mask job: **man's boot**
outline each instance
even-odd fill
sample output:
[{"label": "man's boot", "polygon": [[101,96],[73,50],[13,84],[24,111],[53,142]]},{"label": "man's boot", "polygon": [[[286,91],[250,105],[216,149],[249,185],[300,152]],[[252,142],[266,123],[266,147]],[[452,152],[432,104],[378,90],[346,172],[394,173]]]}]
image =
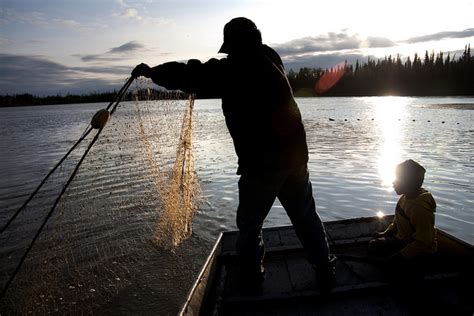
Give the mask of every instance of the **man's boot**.
[{"label": "man's boot", "polygon": [[316,281],[319,288],[321,294],[327,294],[331,291],[335,284],[336,278],[336,256],[330,254],[330,258],[327,263],[319,265],[312,265],[316,273]]}]

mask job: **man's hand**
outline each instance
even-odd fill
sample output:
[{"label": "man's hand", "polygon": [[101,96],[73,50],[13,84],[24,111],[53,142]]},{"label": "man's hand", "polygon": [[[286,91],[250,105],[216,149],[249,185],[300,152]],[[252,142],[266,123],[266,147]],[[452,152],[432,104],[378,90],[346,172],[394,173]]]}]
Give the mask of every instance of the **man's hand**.
[{"label": "man's hand", "polygon": [[142,76],[149,78],[151,77],[151,67],[144,63],[140,63],[142,64],[137,65],[132,72],[131,75],[136,78]]}]

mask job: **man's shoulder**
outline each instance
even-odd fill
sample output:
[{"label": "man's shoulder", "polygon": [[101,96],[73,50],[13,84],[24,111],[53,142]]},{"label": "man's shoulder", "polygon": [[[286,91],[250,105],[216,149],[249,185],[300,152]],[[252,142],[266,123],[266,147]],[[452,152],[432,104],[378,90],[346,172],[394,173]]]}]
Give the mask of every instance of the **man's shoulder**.
[{"label": "man's shoulder", "polygon": [[407,198],[406,198],[405,194],[402,194],[399,198],[397,202],[397,206],[401,206],[402,205],[406,202]]},{"label": "man's shoulder", "polygon": [[216,58],[212,58],[203,63],[201,60],[197,59],[189,59],[187,62],[188,65],[191,66],[210,65],[210,66],[217,65],[221,65],[227,63],[227,58],[222,58],[220,59]]},{"label": "man's shoulder", "polygon": [[264,43],[263,48],[264,54],[268,57],[275,63],[281,66],[283,66],[283,64],[282,60],[280,56],[274,49],[269,46],[265,44]]},{"label": "man's shoulder", "polygon": [[200,60],[196,59],[191,59],[187,61],[187,65],[189,74],[198,74],[203,75],[203,74],[207,75],[207,74],[215,76],[220,76],[228,71],[228,63],[227,58],[220,59],[212,58],[204,62]]}]

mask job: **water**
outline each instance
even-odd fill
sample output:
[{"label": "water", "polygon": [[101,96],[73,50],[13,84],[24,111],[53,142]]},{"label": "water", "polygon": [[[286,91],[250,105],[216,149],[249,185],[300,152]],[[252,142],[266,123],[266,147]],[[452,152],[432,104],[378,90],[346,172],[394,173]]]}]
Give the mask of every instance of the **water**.
[{"label": "water", "polygon": [[[392,214],[398,197],[391,188],[393,168],[397,163],[409,158],[419,161],[427,170],[424,186],[432,192],[437,202],[436,226],[468,242],[473,244],[474,166],[474,98],[429,98],[371,97],[367,98],[310,98],[297,100],[304,120],[310,153],[309,169],[318,211],[324,220],[329,220],[374,215],[378,212]],[[219,100],[197,100],[195,106],[194,147],[195,161],[204,201],[193,223],[194,234],[192,239],[173,254],[158,251],[151,247],[137,247],[152,238],[152,231],[140,228],[152,225],[155,218],[146,212],[130,213],[140,204],[146,181],[140,172],[144,167],[134,159],[141,144],[122,130],[115,132],[113,126],[108,126],[106,137],[111,144],[97,151],[112,155],[106,148],[116,148],[115,161],[90,160],[82,171],[85,179],[79,179],[73,195],[74,203],[86,205],[91,194],[98,199],[110,194],[107,199],[120,198],[126,205],[118,215],[89,218],[78,217],[71,221],[75,228],[81,220],[88,223],[93,233],[79,239],[75,245],[87,249],[101,243],[105,233],[127,246],[117,248],[125,252],[133,250],[136,257],[146,253],[127,290],[122,286],[105,308],[119,311],[157,311],[174,313],[185,294],[211,243],[221,230],[235,229],[235,212],[238,203],[236,165],[237,159],[221,112]],[[0,108],[0,225],[19,206],[49,170],[81,134],[97,109],[102,108],[103,104]],[[16,243],[10,244],[18,235],[31,236],[40,217],[27,214],[16,223],[6,237],[2,236],[2,253],[18,247]],[[285,225],[290,223],[281,206],[277,202],[266,221],[265,226]],[[115,120],[123,119],[130,129],[135,129],[133,104],[125,102],[117,111]],[[52,188],[46,191],[36,203],[47,205],[56,192]],[[169,293],[169,286],[179,281],[183,289]],[[71,164],[65,166],[59,174],[67,175]],[[72,224],[62,227],[71,230],[71,235],[76,237]],[[100,192],[89,191],[91,185],[100,187]],[[136,262],[122,261],[130,269]]]},{"label": "water", "polygon": [[[380,212],[392,214],[398,198],[391,187],[394,165],[409,158],[420,162],[427,170],[424,186],[433,193],[438,205],[436,217],[437,227],[473,244],[474,204],[474,110],[474,98],[417,98],[395,97],[370,97],[365,98],[309,98],[297,100],[304,120],[310,154],[309,169],[318,211],[324,220],[333,220],[363,216],[373,216]],[[231,141],[219,112],[218,101],[198,101],[197,108],[199,125],[197,129],[195,155],[202,186],[207,203],[196,220],[196,225],[204,235],[214,236],[216,231],[236,228],[234,216],[238,202],[237,191],[236,160]],[[277,202],[266,221],[264,226],[289,225],[289,220],[281,206]]]}]

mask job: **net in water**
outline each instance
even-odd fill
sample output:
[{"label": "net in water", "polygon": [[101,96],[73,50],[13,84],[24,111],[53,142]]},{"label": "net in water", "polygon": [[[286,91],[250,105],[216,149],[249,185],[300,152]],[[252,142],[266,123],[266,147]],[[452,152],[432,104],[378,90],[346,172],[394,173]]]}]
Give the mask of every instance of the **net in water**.
[{"label": "net in water", "polygon": [[[115,300],[131,286],[135,292],[134,280],[143,272],[142,267],[148,264],[153,257],[169,271],[173,271],[169,264],[170,250],[175,250],[181,242],[191,235],[192,220],[199,204],[199,184],[194,170],[192,153],[193,97],[176,92],[159,91],[146,88],[149,83],[141,81],[127,96],[129,101],[122,102],[81,166],[79,171],[10,287],[1,304],[1,313],[39,314],[50,313],[81,314],[95,312]],[[1,283],[5,283],[42,219],[51,206],[88,142],[77,150],[17,219],[18,223],[2,234]],[[83,131],[88,122],[79,128]],[[91,118],[95,110],[90,111]]]}]

